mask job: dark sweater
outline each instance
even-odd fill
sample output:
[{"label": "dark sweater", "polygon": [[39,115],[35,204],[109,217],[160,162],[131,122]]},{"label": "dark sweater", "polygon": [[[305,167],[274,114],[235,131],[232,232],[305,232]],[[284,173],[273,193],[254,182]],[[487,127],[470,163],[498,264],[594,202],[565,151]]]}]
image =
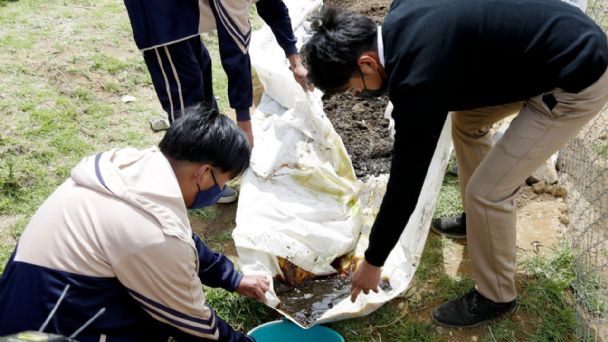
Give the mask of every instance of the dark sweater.
[{"label": "dark sweater", "polygon": [[371,232],[369,247],[365,254],[366,259],[371,265],[381,266],[397,242],[417,202],[439,135],[449,111],[470,109],[525,100],[558,87],[575,93],[594,83],[608,67],[608,48],[606,36],[597,25],[577,8],[557,0],[395,0],[382,26],[385,63],[388,79],[389,96],[394,105],[393,115],[396,133],[390,178],[382,204]]}]

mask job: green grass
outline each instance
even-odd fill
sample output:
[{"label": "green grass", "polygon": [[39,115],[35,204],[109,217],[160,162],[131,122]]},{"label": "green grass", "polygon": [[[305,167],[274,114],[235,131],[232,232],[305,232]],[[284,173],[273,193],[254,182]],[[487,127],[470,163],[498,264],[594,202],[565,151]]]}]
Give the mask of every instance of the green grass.
[{"label": "green grass", "polygon": [[440,298],[445,301],[457,299],[470,291],[474,288],[475,284],[474,280],[469,276],[464,276],[452,277],[445,274],[441,274],[438,278],[436,285],[438,298]]},{"label": "green grass", "polygon": [[[22,0],[0,6],[0,80],[0,111],[4,114],[0,124],[0,219],[10,223],[0,234],[0,261],[3,267],[23,229],[35,211],[51,192],[68,177],[71,169],[85,156],[114,147],[128,146],[143,147],[155,144],[161,136],[149,131],[147,121],[151,113],[158,112],[159,106],[153,101],[147,101],[143,98],[131,105],[123,104],[119,98],[128,92],[154,94],[149,90],[150,82],[143,61],[132,40],[130,30],[123,31],[128,19],[122,3],[107,1],[65,1],[61,4],[50,1]],[[96,20],[107,24],[103,31],[96,31],[91,22]],[[115,56],[102,51],[116,51],[121,53]],[[117,39],[100,39],[111,36]]]},{"label": "green grass", "polygon": [[234,328],[242,332],[246,332],[261,324],[279,318],[278,314],[273,310],[262,304],[254,300],[241,296],[237,294],[228,292],[222,289],[205,287],[205,291],[207,303],[215,310],[217,315],[223,319]]},{"label": "green grass", "polygon": [[217,209],[214,205],[209,207],[205,207],[200,209],[189,210],[188,212],[189,216],[206,221],[211,221],[217,217],[218,213]]},{"label": "green grass", "polygon": [[442,187],[440,195],[434,217],[447,217],[459,214],[463,211],[462,203],[460,193],[460,189],[458,179],[457,177],[447,174],[446,174],[444,178]]},{"label": "green grass", "polygon": [[232,230],[223,230],[216,238],[217,242],[224,244],[232,240]]},{"label": "green grass", "polygon": [[503,319],[488,325],[488,334],[481,340],[484,342],[507,341],[514,342],[519,340],[517,335],[521,328],[520,325],[507,319]]},{"label": "green grass", "polygon": [[608,31],[608,15],[606,15],[605,8],[606,4],[604,0],[589,0],[587,4],[587,14],[590,15],[599,26],[602,27],[605,32]]},{"label": "green grass", "polygon": [[388,303],[371,315],[363,317],[331,324],[330,327],[336,330],[344,337],[346,341],[353,342],[384,341],[440,341],[435,325],[425,322],[421,322],[413,318],[408,318],[408,312],[393,303]]},{"label": "green grass", "polygon": [[576,280],[573,285],[578,301],[582,306],[586,313],[593,317],[601,315],[606,305],[601,295],[602,288],[600,284],[605,283],[601,280],[602,275],[591,269],[589,265],[583,265],[577,264],[576,271]]},{"label": "green grass", "polygon": [[[85,156],[116,147],[145,147],[156,144],[163,135],[149,131],[148,118],[163,114],[155,94],[143,59],[134,44],[128,18],[122,2],[106,0],[65,0],[60,3],[42,0],[21,0],[16,2],[0,0],[0,111],[3,116],[0,128],[0,272],[32,215],[49,194],[68,177],[71,169]],[[442,301],[458,297],[474,285],[470,276],[451,277],[445,273],[443,252],[457,246],[451,240],[430,234],[416,274],[411,296],[395,300],[368,316],[332,324],[348,341],[441,341],[444,337],[429,320],[428,310]],[[506,319],[495,322],[488,326],[485,340],[559,340],[572,334],[573,327],[569,285],[572,280],[571,255],[565,250],[558,250],[555,258],[537,258],[525,264],[527,275],[520,298],[521,308],[533,318],[532,328]],[[206,288],[207,299],[221,317],[243,332],[279,316],[274,311],[254,301],[217,289]],[[213,59],[214,88],[222,112],[228,108],[226,76],[219,61],[216,37],[212,32],[203,37]],[[448,216],[462,212],[457,177],[446,176],[435,216]],[[215,219],[218,213],[212,208],[194,211],[189,215],[207,221]],[[219,246],[232,238],[227,230],[212,239]],[[125,105],[119,98],[127,94],[135,96],[137,101]],[[592,309],[599,306],[597,300],[589,294],[588,307]],[[259,19],[254,16],[254,27],[261,25]],[[600,150],[600,154],[608,154],[608,150]]]},{"label": "green grass", "polygon": [[574,265],[575,257],[570,248],[567,244],[563,244],[551,258],[544,258],[536,255],[523,263],[523,268],[530,278],[523,283],[523,287],[519,302],[521,309],[534,317],[534,327],[526,340],[532,341],[568,341],[574,339],[574,328],[576,324],[576,318],[570,288],[575,278]]}]

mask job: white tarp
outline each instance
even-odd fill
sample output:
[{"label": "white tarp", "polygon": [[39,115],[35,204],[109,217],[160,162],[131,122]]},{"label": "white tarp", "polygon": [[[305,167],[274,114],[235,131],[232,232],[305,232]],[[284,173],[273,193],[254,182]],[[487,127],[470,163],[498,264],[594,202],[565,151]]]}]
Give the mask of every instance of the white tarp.
[{"label": "white tarp", "polygon": [[[336,258],[354,250],[356,256],[362,256],[368,242],[369,231],[385,190],[387,176],[372,177],[364,183],[356,180],[351,163],[341,140],[324,114],[319,92],[305,93],[295,81],[283,53],[267,26],[252,34],[250,50],[252,63],[265,89],[261,102],[252,118],[255,140],[251,168],[243,178],[236,220],[237,226],[233,233],[241,267],[245,274],[265,274],[272,277],[281,273],[276,257],[280,256],[308,271],[320,275],[335,273],[330,263]],[[442,133],[415,211],[408,223],[398,245],[391,253],[383,269],[383,275],[389,276],[392,291],[361,295],[354,304],[347,298],[325,313],[316,323],[324,323],[368,314],[406,290],[413,276],[421,256],[451,150],[450,128],[448,119]],[[305,19],[321,5],[321,0],[286,0],[299,43],[306,40]],[[274,307],[279,303],[273,291],[267,294],[268,305]]]}]

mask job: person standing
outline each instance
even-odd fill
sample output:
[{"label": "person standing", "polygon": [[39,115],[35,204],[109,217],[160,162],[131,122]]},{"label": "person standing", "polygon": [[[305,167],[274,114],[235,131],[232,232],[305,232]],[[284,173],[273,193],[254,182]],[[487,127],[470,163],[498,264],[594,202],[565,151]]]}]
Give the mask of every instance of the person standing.
[{"label": "person standing", "polygon": [[[394,106],[395,138],[390,176],[383,200],[371,231],[365,257],[353,276],[351,298],[377,290],[382,266],[397,242],[415,207],[442,128],[448,114],[452,112],[452,132],[466,217],[466,234],[476,287],[461,298],[444,303],[433,310],[432,317],[437,324],[450,327],[472,327],[513,311],[516,307],[516,206],[514,202],[525,179],[601,111],[608,100],[608,46],[606,36],[600,27],[576,7],[558,0],[395,0],[380,28],[365,16],[334,7],[326,8],[315,23],[314,34],[302,49],[311,82],[326,93],[349,92],[362,97],[387,92]],[[494,147],[489,134],[490,125],[515,112],[519,113]]]},{"label": "person standing", "polygon": [[[217,105],[213,90],[211,58],[207,49],[201,39],[200,33],[216,29],[221,62],[228,79],[228,96],[230,105],[235,111],[238,126],[245,132],[251,145],[254,141],[251,125],[249,109],[252,105],[253,91],[250,60],[248,51],[252,30],[249,20],[251,0],[179,0],[175,1],[159,0],[124,0],[131,24],[136,45],[142,52],[156,92],[162,106],[168,116],[169,123],[183,115],[185,108],[201,103],[206,103],[217,110]],[[258,14],[270,27],[288,59],[295,78],[306,90],[310,87],[307,80],[307,71],[302,64],[296,48],[296,39],[293,33],[288,10],[282,0],[260,0],[255,2]],[[227,185],[218,203],[232,203],[238,198],[237,191]]]}]

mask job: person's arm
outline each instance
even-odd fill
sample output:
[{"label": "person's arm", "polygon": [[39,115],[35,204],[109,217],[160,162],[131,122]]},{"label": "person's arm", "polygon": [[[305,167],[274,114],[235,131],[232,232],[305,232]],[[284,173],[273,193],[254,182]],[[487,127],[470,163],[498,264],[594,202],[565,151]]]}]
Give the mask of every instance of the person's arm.
[{"label": "person's arm", "polygon": [[370,234],[369,245],[365,253],[365,259],[371,264],[378,267],[382,266],[397,242],[417,204],[418,199],[446,117],[447,112],[433,113],[427,113],[414,116],[399,112],[399,108],[395,106],[396,115],[400,119],[395,119],[395,139],[390,176],[384,197]]},{"label": "person's arm", "polygon": [[224,340],[250,342],[254,339],[237,332],[217,316],[211,308],[206,305],[201,283],[197,271],[197,253],[190,245],[176,238],[166,237],[165,241],[142,248],[124,257],[113,266],[118,279],[136,302],[152,317],[179,330],[183,335],[179,340]]},{"label": "person's arm", "polygon": [[287,7],[282,0],[261,0],[256,3],[257,13],[271,29],[279,45],[284,50],[286,57],[297,55],[296,40],[293,31],[291,21]]},{"label": "person's arm", "polygon": [[233,292],[237,289],[243,277],[243,275],[235,269],[233,263],[224,255],[220,253],[214,252],[204,244],[200,238],[195,233],[192,236],[196,246],[199,262],[198,276],[203,284],[212,287],[219,287],[227,290]]},{"label": "person's arm", "polygon": [[412,114],[403,110],[401,105],[395,104],[393,115],[395,122],[395,139],[390,176],[382,203],[371,230],[368,247],[365,253],[365,259],[354,274],[351,296],[353,302],[361,290],[367,294],[370,289],[376,291],[380,276],[380,269],[397,243],[409,219],[415,208],[446,117],[448,112],[438,111],[427,111],[422,114]]},{"label": "person's arm", "polygon": [[236,270],[232,262],[224,255],[213,251],[207,247],[197,235],[193,233],[193,239],[195,243],[199,260],[199,268],[198,275],[202,283],[211,287],[220,287],[229,291],[238,293],[241,295],[255,299],[262,302],[266,302],[265,293],[269,288],[269,280],[261,276],[245,276]]},{"label": "person's arm", "polygon": [[290,68],[293,73],[296,80],[305,90],[312,90],[313,86],[308,80],[307,76],[308,72],[302,63],[296,47],[297,40],[293,32],[291,21],[287,7],[282,0],[261,0],[256,3],[256,7],[259,15],[271,29],[279,45],[284,50],[285,54],[288,59],[290,64]]}]

